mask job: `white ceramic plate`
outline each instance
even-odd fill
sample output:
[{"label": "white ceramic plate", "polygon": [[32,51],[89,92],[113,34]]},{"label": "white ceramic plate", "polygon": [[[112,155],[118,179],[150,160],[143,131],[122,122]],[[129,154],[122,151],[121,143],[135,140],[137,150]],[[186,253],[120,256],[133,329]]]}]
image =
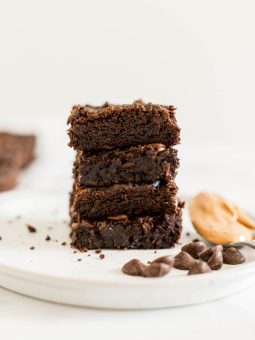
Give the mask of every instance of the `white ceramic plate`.
[{"label": "white ceramic plate", "polygon": [[[145,262],[166,254],[176,254],[181,246],[171,250],[158,250],[156,255],[153,250],[110,251],[112,250],[102,251],[105,256],[103,260],[93,251],[86,253],[75,253],[69,246],[69,229],[67,223],[60,219],[58,211],[48,209],[48,214],[43,212],[43,207],[54,206],[54,202],[58,201],[63,204],[67,199],[66,195],[56,196],[43,194],[41,198],[21,195],[19,199],[17,214],[13,214],[13,206],[10,206],[12,193],[3,194],[6,199],[1,199],[1,210],[5,218],[0,221],[0,234],[2,238],[0,245],[0,285],[13,291],[33,297],[56,302],[84,306],[107,308],[133,309],[148,308],[159,308],[186,305],[204,302],[224,297],[235,293],[255,282],[255,251],[248,249],[244,250],[247,260],[245,264],[237,266],[224,265],[220,271],[202,275],[192,276],[187,276],[187,272],[174,269],[166,276],[162,278],[149,278],[133,277],[122,274],[121,269],[122,265],[132,258],[139,258]],[[187,230],[192,230],[186,210],[183,218],[185,228],[181,242],[187,242],[196,236],[193,231],[189,237],[185,236]],[[37,233],[29,233],[26,226],[27,222],[37,228]],[[47,234],[52,238],[49,242],[45,240]],[[11,210],[12,219],[6,218]],[[68,245],[60,245],[65,241]],[[22,216],[18,216],[22,210]],[[32,251],[30,247],[36,247]],[[18,194],[16,193],[16,203]]]},{"label": "white ceramic plate", "polygon": [[[69,244],[68,209],[68,192],[72,185],[72,165],[74,154],[66,145],[68,141],[66,134],[65,117],[56,119],[53,114],[49,123],[47,119],[24,121],[24,116],[18,117],[14,122],[6,122],[6,128],[15,126],[24,131],[30,126],[32,131],[36,131],[39,142],[36,161],[24,172],[19,185],[15,190],[0,194],[0,235],[2,239],[0,243],[0,285],[11,290],[33,297],[56,302],[85,306],[108,308],[119,308],[123,309],[132,308],[158,308],[194,304],[224,297],[237,292],[255,282],[255,251],[248,249],[244,250],[247,259],[246,263],[239,266],[224,266],[220,271],[202,275],[192,276],[187,276],[187,272],[180,271],[173,269],[170,274],[162,278],[148,278],[132,277],[122,274],[121,269],[122,265],[134,257],[141,259],[145,262],[166,254],[176,254],[180,247],[170,250],[159,250],[156,255],[153,250],[143,251],[103,251],[105,259],[101,260],[94,251],[87,253],[74,253],[70,247],[61,245],[62,241]],[[186,231],[194,231],[185,212],[183,237],[181,241],[185,243],[197,236],[193,233],[188,239],[185,235]],[[25,224],[34,225],[37,229],[37,233],[29,233]],[[47,235],[51,236],[51,241],[44,241]],[[35,250],[29,250],[33,245]]]}]

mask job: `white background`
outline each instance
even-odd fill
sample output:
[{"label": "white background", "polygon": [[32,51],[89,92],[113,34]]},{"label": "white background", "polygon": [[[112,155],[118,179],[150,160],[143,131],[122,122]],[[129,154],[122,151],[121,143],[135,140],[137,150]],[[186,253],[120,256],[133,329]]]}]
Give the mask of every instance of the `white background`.
[{"label": "white background", "polygon": [[106,100],[117,103],[129,102],[137,98],[163,103],[175,104],[178,108],[179,120],[183,128],[183,142],[188,143],[205,137],[212,142],[219,141],[230,144],[234,142],[254,142],[253,132],[255,104],[254,95],[255,64],[254,21],[255,4],[253,0],[195,0],[191,1],[151,0],[101,0],[46,0],[42,1],[28,0],[0,0],[0,114],[29,113],[42,116],[46,113],[67,115],[73,103],[85,103],[100,104]]},{"label": "white background", "polygon": [[[106,100],[116,103],[130,102],[138,98],[159,103],[172,104],[178,107],[178,120],[182,128],[182,167],[178,181],[182,191],[192,194],[202,189],[215,190],[242,202],[252,210],[255,185],[254,170],[255,163],[254,146],[255,103],[254,99],[255,59],[255,4],[253,0],[231,1],[224,0],[205,1],[122,0],[94,1],[58,1],[0,0],[0,122],[9,122],[14,129],[19,130],[19,121],[26,117],[30,128],[40,128],[40,120],[65,121],[72,105],[78,103],[100,104]],[[205,305],[168,310],[140,312],[120,312],[91,310],[55,305],[28,299],[3,290],[0,291],[0,313],[1,333],[11,336],[44,337],[71,335],[74,330],[76,336],[85,337],[140,340],[179,338],[187,338],[190,332],[211,339],[220,333],[237,339],[243,331],[247,337],[253,334],[255,295],[255,287],[234,297]]]}]

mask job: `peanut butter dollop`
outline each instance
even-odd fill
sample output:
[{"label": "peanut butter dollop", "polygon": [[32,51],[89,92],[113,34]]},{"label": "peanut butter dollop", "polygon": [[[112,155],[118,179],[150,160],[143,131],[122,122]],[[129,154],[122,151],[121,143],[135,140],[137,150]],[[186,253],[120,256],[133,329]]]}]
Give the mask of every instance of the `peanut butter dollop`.
[{"label": "peanut butter dollop", "polygon": [[198,233],[206,240],[215,244],[227,244],[229,243],[247,240],[251,240],[253,236],[251,229],[255,229],[255,222],[250,219],[239,207],[229,202],[225,199],[217,194],[206,192],[200,193],[192,199],[189,205],[189,212],[193,224]]}]

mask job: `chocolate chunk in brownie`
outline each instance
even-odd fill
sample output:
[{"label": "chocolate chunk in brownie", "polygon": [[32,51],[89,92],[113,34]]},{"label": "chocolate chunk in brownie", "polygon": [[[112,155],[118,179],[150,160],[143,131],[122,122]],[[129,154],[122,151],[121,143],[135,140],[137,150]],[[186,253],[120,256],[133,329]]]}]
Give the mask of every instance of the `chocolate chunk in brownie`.
[{"label": "chocolate chunk in brownie", "polygon": [[81,252],[84,249],[101,249],[105,248],[130,249],[156,249],[173,247],[178,241],[180,237],[182,229],[182,213],[181,208],[178,208],[175,213],[171,214],[152,216],[130,218],[127,216],[121,216],[118,218],[113,219],[109,218],[104,220],[97,221],[93,220],[85,220],[78,223],[74,221],[72,224],[72,243],[73,247],[78,248]]},{"label": "chocolate chunk in brownie", "polygon": [[74,106],[68,121],[71,126],[69,130],[70,141],[69,145],[75,149],[88,151],[105,150],[155,143],[161,143],[167,146],[177,145],[180,140],[180,130],[177,124],[175,116],[175,108],[171,106],[156,105],[151,103],[145,103],[141,101],[137,101],[129,105],[111,105],[107,103],[100,107],[93,107],[88,105],[82,106]]},{"label": "chocolate chunk in brownie", "polygon": [[135,185],[119,184],[110,187],[90,188],[76,188],[74,194],[71,198],[72,202],[71,211],[71,215],[78,221],[85,219],[95,218],[95,219],[123,214],[126,214],[130,216],[147,215],[147,214],[152,215],[175,212],[176,208],[176,196],[177,188],[173,182],[161,186],[158,182],[154,184]]},{"label": "chocolate chunk in brownie", "polygon": [[179,165],[179,161],[177,157],[177,152],[175,149],[169,148],[161,144],[150,144],[148,145],[133,147],[122,150],[117,149],[106,152],[100,152],[96,154],[91,154],[81,151],[78,152],[74,168],[74,174],[78,181],[80,186],[87,186],[91,187],[98,186],[109,186],[114,184],[127,183],[149,183],[158,180],[162,180],[166,182],[175,177],[177,169]]},{"label": "chocolate chunk in brownie", "polygon": [[14,188],[17,183],[19,173],[21,169],[27,166],[34,157],[35,141],[35,136],[29,135],[21,135],[13,134],[2,132],[0,135],[0,191],[5,191]]}]

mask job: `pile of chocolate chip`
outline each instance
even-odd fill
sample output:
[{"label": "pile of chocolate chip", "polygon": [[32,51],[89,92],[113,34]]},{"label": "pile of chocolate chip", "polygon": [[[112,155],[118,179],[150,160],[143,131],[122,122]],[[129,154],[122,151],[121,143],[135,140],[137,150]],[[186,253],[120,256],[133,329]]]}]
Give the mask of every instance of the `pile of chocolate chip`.
[{"label": "pile of chocolate chip", "polygon": [[222,244],[207,248],[204,242],[198,241],[195,242],[189,243],[182,247],[180,252],[174,257],[170,255],[161,257],[155,260],[148,265],[146,265],[137,259],[133,259],[124,265],[122,269],[123,273],[133,276],[154,277],[162,277],[169,273],[173,267],[182,270],[188,270],[188,275],[201,274],[210,272],[213,270],[219,270],[223,264],[235,265],[245,263],[245,257],[238,249],[231,247],[224,250]]}]

